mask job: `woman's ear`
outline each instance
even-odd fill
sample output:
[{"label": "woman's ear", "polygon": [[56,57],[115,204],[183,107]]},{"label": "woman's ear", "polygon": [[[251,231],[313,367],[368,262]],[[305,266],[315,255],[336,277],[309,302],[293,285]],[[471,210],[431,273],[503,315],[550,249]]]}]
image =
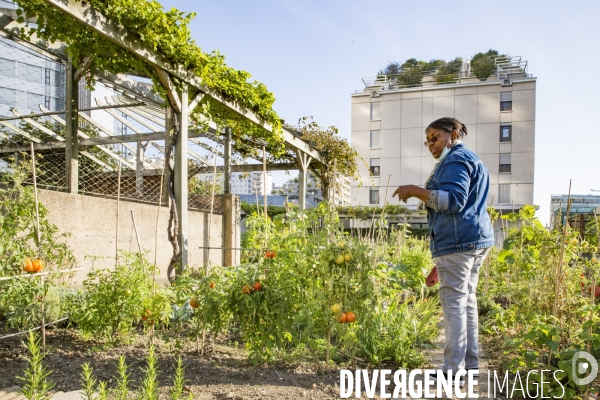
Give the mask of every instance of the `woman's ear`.
[{"label": "woman's ear", "polygon": [[452,143],[456,141],[458,138],[458,132],[455,130],[453,130],[450,134],[451,141]]}]

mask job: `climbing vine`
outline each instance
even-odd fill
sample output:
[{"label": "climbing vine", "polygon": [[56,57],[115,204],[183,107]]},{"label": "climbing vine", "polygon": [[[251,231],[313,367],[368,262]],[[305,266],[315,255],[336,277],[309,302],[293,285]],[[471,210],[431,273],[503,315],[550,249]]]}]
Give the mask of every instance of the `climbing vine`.
[{"label": "climbing vine", "polygon": [[[284,154],[284,142],[280,130],[281,125],[278,115],[272,108],[275,98],[265,85],[256,81],[250,81],[251,75],[247,72],[233,69],[225,64],[225,57],[218,52],[204,53],[192,38],[189,23],[196,14],[183,12],[173,8],[165,13],[161,4],[154,0],[88,0],[86,3],[116,23],[126,28],[135,37],[126,39],[141,42],[144,46],[162,54],[168,61],[182,66],[202,79],[204,85],[222,94],[225,99],[254,112],[273,127],[272,134],[208,96],[192,113],[191,120],[202,126],[203,116],[209,118],[219,125],[231,127],[234,140],[240,143],[250,140],[263,142],[275,157]],[[64,42],[77,68],[88,57],[93,57],[92,66],[98,69],[116,73],[133,74],[152,78],[159,93],[164,94],[155,71],[152,66],[41,0],[15,0],[21,9],[16,11],[22,24],[26,18],[36,20],[37,26],[31,25],[31,30],[44,40]],[[93,76],[87,75],[88,84],[93,85]],[[175,80],[176,85],[181,83]]]},{"label": "climbing vine", "polygon": [[323,174],[323,171],[312,171],[318,174],[321,181],[321,185],[322,193],[327,193],[329,188],[333,182],[334,160],[335,162],[335,171],[341,175],[353,179],[360,179],[357,162],[358,153],[350,145],[346,139],[340,137],[338,129],[334,126],[326,128],[321,126],[310,117],[302,117],[296,126],[285,126],[289,129],[298,133],[304,141],[308,143],[312,148],[319,152],[323,163],[327,166],[327,170]]}]

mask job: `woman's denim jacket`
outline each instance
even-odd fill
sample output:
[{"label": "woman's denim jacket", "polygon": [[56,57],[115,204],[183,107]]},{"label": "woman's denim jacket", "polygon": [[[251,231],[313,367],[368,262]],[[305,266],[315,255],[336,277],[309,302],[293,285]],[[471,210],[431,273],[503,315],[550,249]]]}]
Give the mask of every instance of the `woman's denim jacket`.
[{"label": "woman's denim jacket", "polygon": [[438,257],[446,254],[490,247],[494,245],[494,236],[490,218],[486,209],[486,204],[489,188],[489,176],[486,167],[476,154],[461,144],[456,144],[450,151],[444,160],[440,162],[431,178],[427,183],[426,189],[438,191],[435,209],[428,203],[427,207],[429,228],[431,238],[430,247],[433,257]]}]

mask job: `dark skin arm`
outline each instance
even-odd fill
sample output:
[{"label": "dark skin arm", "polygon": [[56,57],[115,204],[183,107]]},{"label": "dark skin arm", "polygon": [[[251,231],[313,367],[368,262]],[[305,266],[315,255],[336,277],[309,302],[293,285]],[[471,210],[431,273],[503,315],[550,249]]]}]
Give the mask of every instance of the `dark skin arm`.
[{"label": "dark skin arm", "polygon": [[424,202],[426,202],[428,198],[432,191],[415,185],[404,185],[399,187],[393,192],[392,198],[397,195],[400,200],[406,203],[409,198],[415,197]]}]

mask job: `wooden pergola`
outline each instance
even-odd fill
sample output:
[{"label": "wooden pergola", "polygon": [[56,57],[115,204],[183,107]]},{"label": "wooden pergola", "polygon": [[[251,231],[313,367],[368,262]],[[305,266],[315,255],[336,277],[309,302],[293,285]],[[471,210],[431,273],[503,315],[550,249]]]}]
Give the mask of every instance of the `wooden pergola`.
[{"label": "wooden pergola", "polygon": [[[225,193],[229,193],[229,178],[231,172],[240,172],[299,169],[299,208],[305,209],[306,177],[309,168],[318,174],[325,173],[327,167],[320,155],[297,135],[285,129],[281,130],[285,146],[295,156],[292,162],[243,164],[233,165],[231,131],[226,127],[223,133],[212,121],[206,120],[208,129],[204,131],[190,129],[190,114],[200,103],[205,95],[268,132],[273,132],[273,128],[256,114],[226,99],[221,93],[204,85],[201,78],[183,67],[170,61],[163,54],[143,45],[137,37],[125,27],[120,26],[86,3],[73,0],[43,0],[87,28],[119,46],[154,68],[168,97],[166,101],[155,93],[150,86],[123,74],[116,74],[91,68],[93,57],[88,57],[76,70],[64,43],[47,43],[36,36],[26,24],[19,23],[14,15],[0,13],[0,33],[26,47],[66,66],[66,110],[52,111],[40,106],[40,113],[23,115],[14,110],[15,116],[0,118],[0,126],[28,139],[36,150],[65,149],[65,174],[67,192],[78,193],[78,159],[80,154],[93,160],[93,156],[79,150],[80,146],[96,146],[109,156],[118,159],[118,154],[111,154],[105,145],[124,144],[133,142],[151,144],[163,152],[167,146],[174,146],[173,162],[175,202],[179,221],[177,234],[180,251],[180,264],[185,267],[188,261],[187,239],[188,235],[187,217],[188,207],[188,157],[192,158],[204,165],[207,173],[215,170],[214,164],[187,147],[189,142],[195,143],[222,157],[224,165],[215,169],[225,174]],[[122,93],[97,102],[92,108],[78,109],[78,82],[90,67],[92,74],[104,84]],[[151,132],[144,132],[133,125],[129,125],[135,134],[117,135],[104,128],[84,112],[94,110],[105,110],[118,119],[117,109],[129,117],[121,123],[128,124],[130,119],[140,122],[150,121],[164,129],[157,129],[146,123]],[[54,137],[56,141],[45,143],[29,135],[10,122],[12,120],[23,120],[43,130],[47,129],[36,122],[35,117],[51,117],[66,128],[64,138],[53,132],[44,132]],[[159,166],[145,158],[138,145],[136,151],[136,161],[119,160],[123,165],[135,170],[137,180],[141,180],[144,175],[163,174]],[[79,124],[80,118],[99,129],[101,136],[92,138],[81,133]],[[28,151],[31,146],[0,147],[0,153]],[[222,153],[198,139],[206,138],[225,147]],[[173,126],[179,129],[176,143],[171,143]],[[183,83],[178,91],[172,81],[173,77]],[[189,91],[197,94],[189,101]],[[164,146],[160,145],[157,141],[164,141]],[[58,115],[65,115],[64,121]]]}]

